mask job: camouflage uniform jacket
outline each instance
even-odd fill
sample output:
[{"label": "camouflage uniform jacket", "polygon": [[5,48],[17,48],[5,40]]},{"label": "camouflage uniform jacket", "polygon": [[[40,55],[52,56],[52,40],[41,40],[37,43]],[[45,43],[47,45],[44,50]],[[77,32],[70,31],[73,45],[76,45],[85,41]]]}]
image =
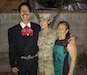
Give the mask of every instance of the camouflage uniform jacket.
[{"label": "camouflage uniform jacket", "polygon": [[46,31],[42,30],[39,32],[38,45],[39,49],[38,56],[39,60],[38,61],[38,67],[39,75],[54,75],[54,71],[53,62],[53,56],[52,49],[54,44],[57,37],[56,32],[54,31],[50,28]]}]

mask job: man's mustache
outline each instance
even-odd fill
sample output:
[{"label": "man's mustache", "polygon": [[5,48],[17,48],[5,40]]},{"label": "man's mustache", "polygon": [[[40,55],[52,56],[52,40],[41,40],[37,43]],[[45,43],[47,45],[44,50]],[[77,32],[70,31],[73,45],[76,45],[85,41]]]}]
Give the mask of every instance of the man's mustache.
[{"label": "man's mustache", "polygon": [[28,17],[28,14],[24,14],[21,16],[27,15]]}]

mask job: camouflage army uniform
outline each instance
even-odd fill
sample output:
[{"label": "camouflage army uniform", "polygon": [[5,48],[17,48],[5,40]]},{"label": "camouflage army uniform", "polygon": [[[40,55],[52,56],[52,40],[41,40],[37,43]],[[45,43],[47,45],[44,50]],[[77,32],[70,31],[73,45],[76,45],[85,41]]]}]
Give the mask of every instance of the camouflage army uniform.
[{"label": "camouflage army uniform", "polygon": [[39,34],[38,43],[39,48],[38,57],[39,58],[38,63],[38,71],[39,75],[54,75],[54,71],[53,62],[53,58],[52,49],[54,44],[57,37],[56,32],[55,32],[50,28],[46,31],[41,30]]}]

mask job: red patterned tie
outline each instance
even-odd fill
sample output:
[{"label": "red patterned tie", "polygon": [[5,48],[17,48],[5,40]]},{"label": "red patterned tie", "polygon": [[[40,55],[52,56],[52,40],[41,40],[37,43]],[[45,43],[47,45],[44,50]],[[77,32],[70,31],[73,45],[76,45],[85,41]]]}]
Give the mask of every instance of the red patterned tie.
[{"label": "red patterned tie", "polygon": [[25,35],[29,36],[33,36],[33,32],[32,28],[31,28],[27,26],[25,26],[21,31],[22,36],[27,36]]}]

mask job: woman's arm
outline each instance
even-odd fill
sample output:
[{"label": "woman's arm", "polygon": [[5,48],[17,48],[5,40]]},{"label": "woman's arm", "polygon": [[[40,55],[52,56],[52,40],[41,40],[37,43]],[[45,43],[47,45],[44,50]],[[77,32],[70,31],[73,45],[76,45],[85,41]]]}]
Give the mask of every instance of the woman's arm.
[{"label": "woman's arm", "polygon": [[76,63],[77,53],[77,49],[76,44],[68,44],[67,48],[70,56],[71,58],[70,66],[69,70],[68,75],[73,75],[73,73]]}]

